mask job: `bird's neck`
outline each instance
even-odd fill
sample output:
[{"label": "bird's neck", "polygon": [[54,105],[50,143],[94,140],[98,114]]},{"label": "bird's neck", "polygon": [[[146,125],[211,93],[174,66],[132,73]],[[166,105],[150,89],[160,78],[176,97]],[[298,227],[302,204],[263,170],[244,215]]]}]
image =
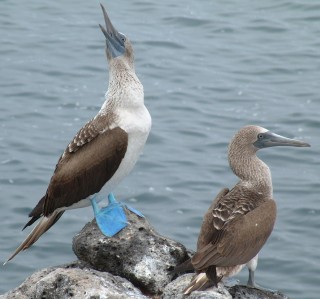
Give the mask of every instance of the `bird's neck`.
[{"label": "bird's neck", "polygon": [[136,75],[133,66],[127,63],[118,63],[116,64],[110,64],[109,69],[109,83],[108,90],[106,94],[106,105],[114,107],[134,108],[144,106],[144,96],[143,87],[140,81]]},{"label": "bird's neck", "polygon": [[233,153],[230,149],[229,154],[229,160],[230,166],[235,174],[240,178],[239,184],[250,188],[254,188],[257,192],[262,193],[266,196],[272,198],[273,196],[273,191],[271,173],[269,167],[261,160],[257,157],[255,152],[251,151],[252,152],[248,151],[240,154],[239,151],[237,153]]}]

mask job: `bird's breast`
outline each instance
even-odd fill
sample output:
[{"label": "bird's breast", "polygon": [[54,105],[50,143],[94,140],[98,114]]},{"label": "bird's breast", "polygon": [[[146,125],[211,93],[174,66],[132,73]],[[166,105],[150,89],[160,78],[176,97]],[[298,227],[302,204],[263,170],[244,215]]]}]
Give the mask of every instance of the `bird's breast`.
[{"label": "bird's breast", "polygon": [[121,112],[117,113],[118,117],[117,118],[117,125],[128,133],[129,139],[131,135],[136,139],[145,141],[150,131],[151,127],[151,117],[148,111],[144,105],[140,105],[138,106],[130,106],[125,109],[122,109]]}]

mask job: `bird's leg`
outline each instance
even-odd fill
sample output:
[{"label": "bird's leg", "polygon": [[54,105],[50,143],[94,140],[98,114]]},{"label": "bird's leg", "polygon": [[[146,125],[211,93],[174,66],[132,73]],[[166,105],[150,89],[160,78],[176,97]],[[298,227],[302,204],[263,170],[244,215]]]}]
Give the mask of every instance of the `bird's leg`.
[{"label": "bird's leg", "polygon": [[108,203],[109,205],[114,203],[118,203],[118,202],[115,198],[113,194],[114,193],[109,193],[108,198]]},{"label": "bird's leg", "polygon": [[274,290],[266,288],[264,288],[259,285],[255,283],[255,271],[249,268],[248,271],[249,269],[249,276],[247,284],[248,287],[257,289],[263,291],[271,292],[275,292]]},{"label": "bird's leg", "polygon": [[108,237],[112,237],[128,225],[126,215],[123,207],[120,203],[116,201],[112,193],[108,194],[108,199],[109,203],[108,206],[101,209],[100,210],[94,196],[91,200],[91,202],[96,220],[98,226],[101,231],[104,235]]},{"label": "bird's leg", "polygon": [[255,272],[253,270],[249,269],[248,268],[249,272],[249,276],[247,284],[247,286],[254,288],[256,286],[254,276]]},{"label": "bird's leg", "polygon": [[258,263],[258,255],[257,255],[249,261],[246,265],[249,271],[249,275],[248,279],[247,286],[253,288],[259,288],[259,287],[255,282],[255,271],[257,267]]}]

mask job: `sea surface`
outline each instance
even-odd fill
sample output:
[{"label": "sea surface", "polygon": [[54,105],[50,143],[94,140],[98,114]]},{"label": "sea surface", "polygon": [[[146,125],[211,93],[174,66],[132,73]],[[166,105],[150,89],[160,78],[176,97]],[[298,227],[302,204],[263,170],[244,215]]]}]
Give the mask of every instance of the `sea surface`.
[{"label": "sea surface", "polygon": [[[222,187],[231,187],[238,181],[227,163],[227,145],[237,130],[248,124],[256,124],[288,137],[301,139],[311,143],[312,148],[273,148],[260,151],[258,156],[270,166],[273,177],[274,195],[278,208],[278,217],[273,233],[261,251],[256,275],[257,283],[267,288],[280,290],[292,298],[306,299],[319,298],[320,284],[320,23],[320,2],[312,0],[213,1],[209,0],[195,1],[118,0],[103,2],[115,27],[129,37],[134,46],[136,71],[144,86],[145,102],[153,118],[152,130],[143,153],[132,173],[114,192],[117,198],[124,200],[143,212],[158,232],[183,243],[194,250],[203,215],[216,195]],[[0,1],[0,260],[5,261],[30,230],[20,231],[28,220],[28,214],[45,192],[59,156],[81,126],[96,114],[103,102],[108,83],[108,67],[104,52],[105,40],[97,24],[104,23],[99,1],[31,1]],[[90,207],[76,211],[69,211],[29,250],[21,253],[11,262],[0,268],[0,294],[17,286],[36,270],[76,260],[72,247],[72,239],[94,215]],[[247,269],[236,277],[244,284],[247,279]]]}]

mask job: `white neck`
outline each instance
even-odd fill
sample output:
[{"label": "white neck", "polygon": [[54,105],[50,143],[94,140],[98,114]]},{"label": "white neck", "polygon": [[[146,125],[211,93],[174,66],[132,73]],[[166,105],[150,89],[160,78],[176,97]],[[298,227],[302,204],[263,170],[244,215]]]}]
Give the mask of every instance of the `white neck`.
[{"label": "white neck", "polygon": [[133,67],[129,64],[122,61],[111,60],[109,66],[109,83],[108,90],[106,94],[106,101],[103,105],[101,109],[102,110],[114,109],[118,107],[132,108],[136,107],[140,107],[144,105],[144,94],[143,87],[141,83],[136,75]]}]

